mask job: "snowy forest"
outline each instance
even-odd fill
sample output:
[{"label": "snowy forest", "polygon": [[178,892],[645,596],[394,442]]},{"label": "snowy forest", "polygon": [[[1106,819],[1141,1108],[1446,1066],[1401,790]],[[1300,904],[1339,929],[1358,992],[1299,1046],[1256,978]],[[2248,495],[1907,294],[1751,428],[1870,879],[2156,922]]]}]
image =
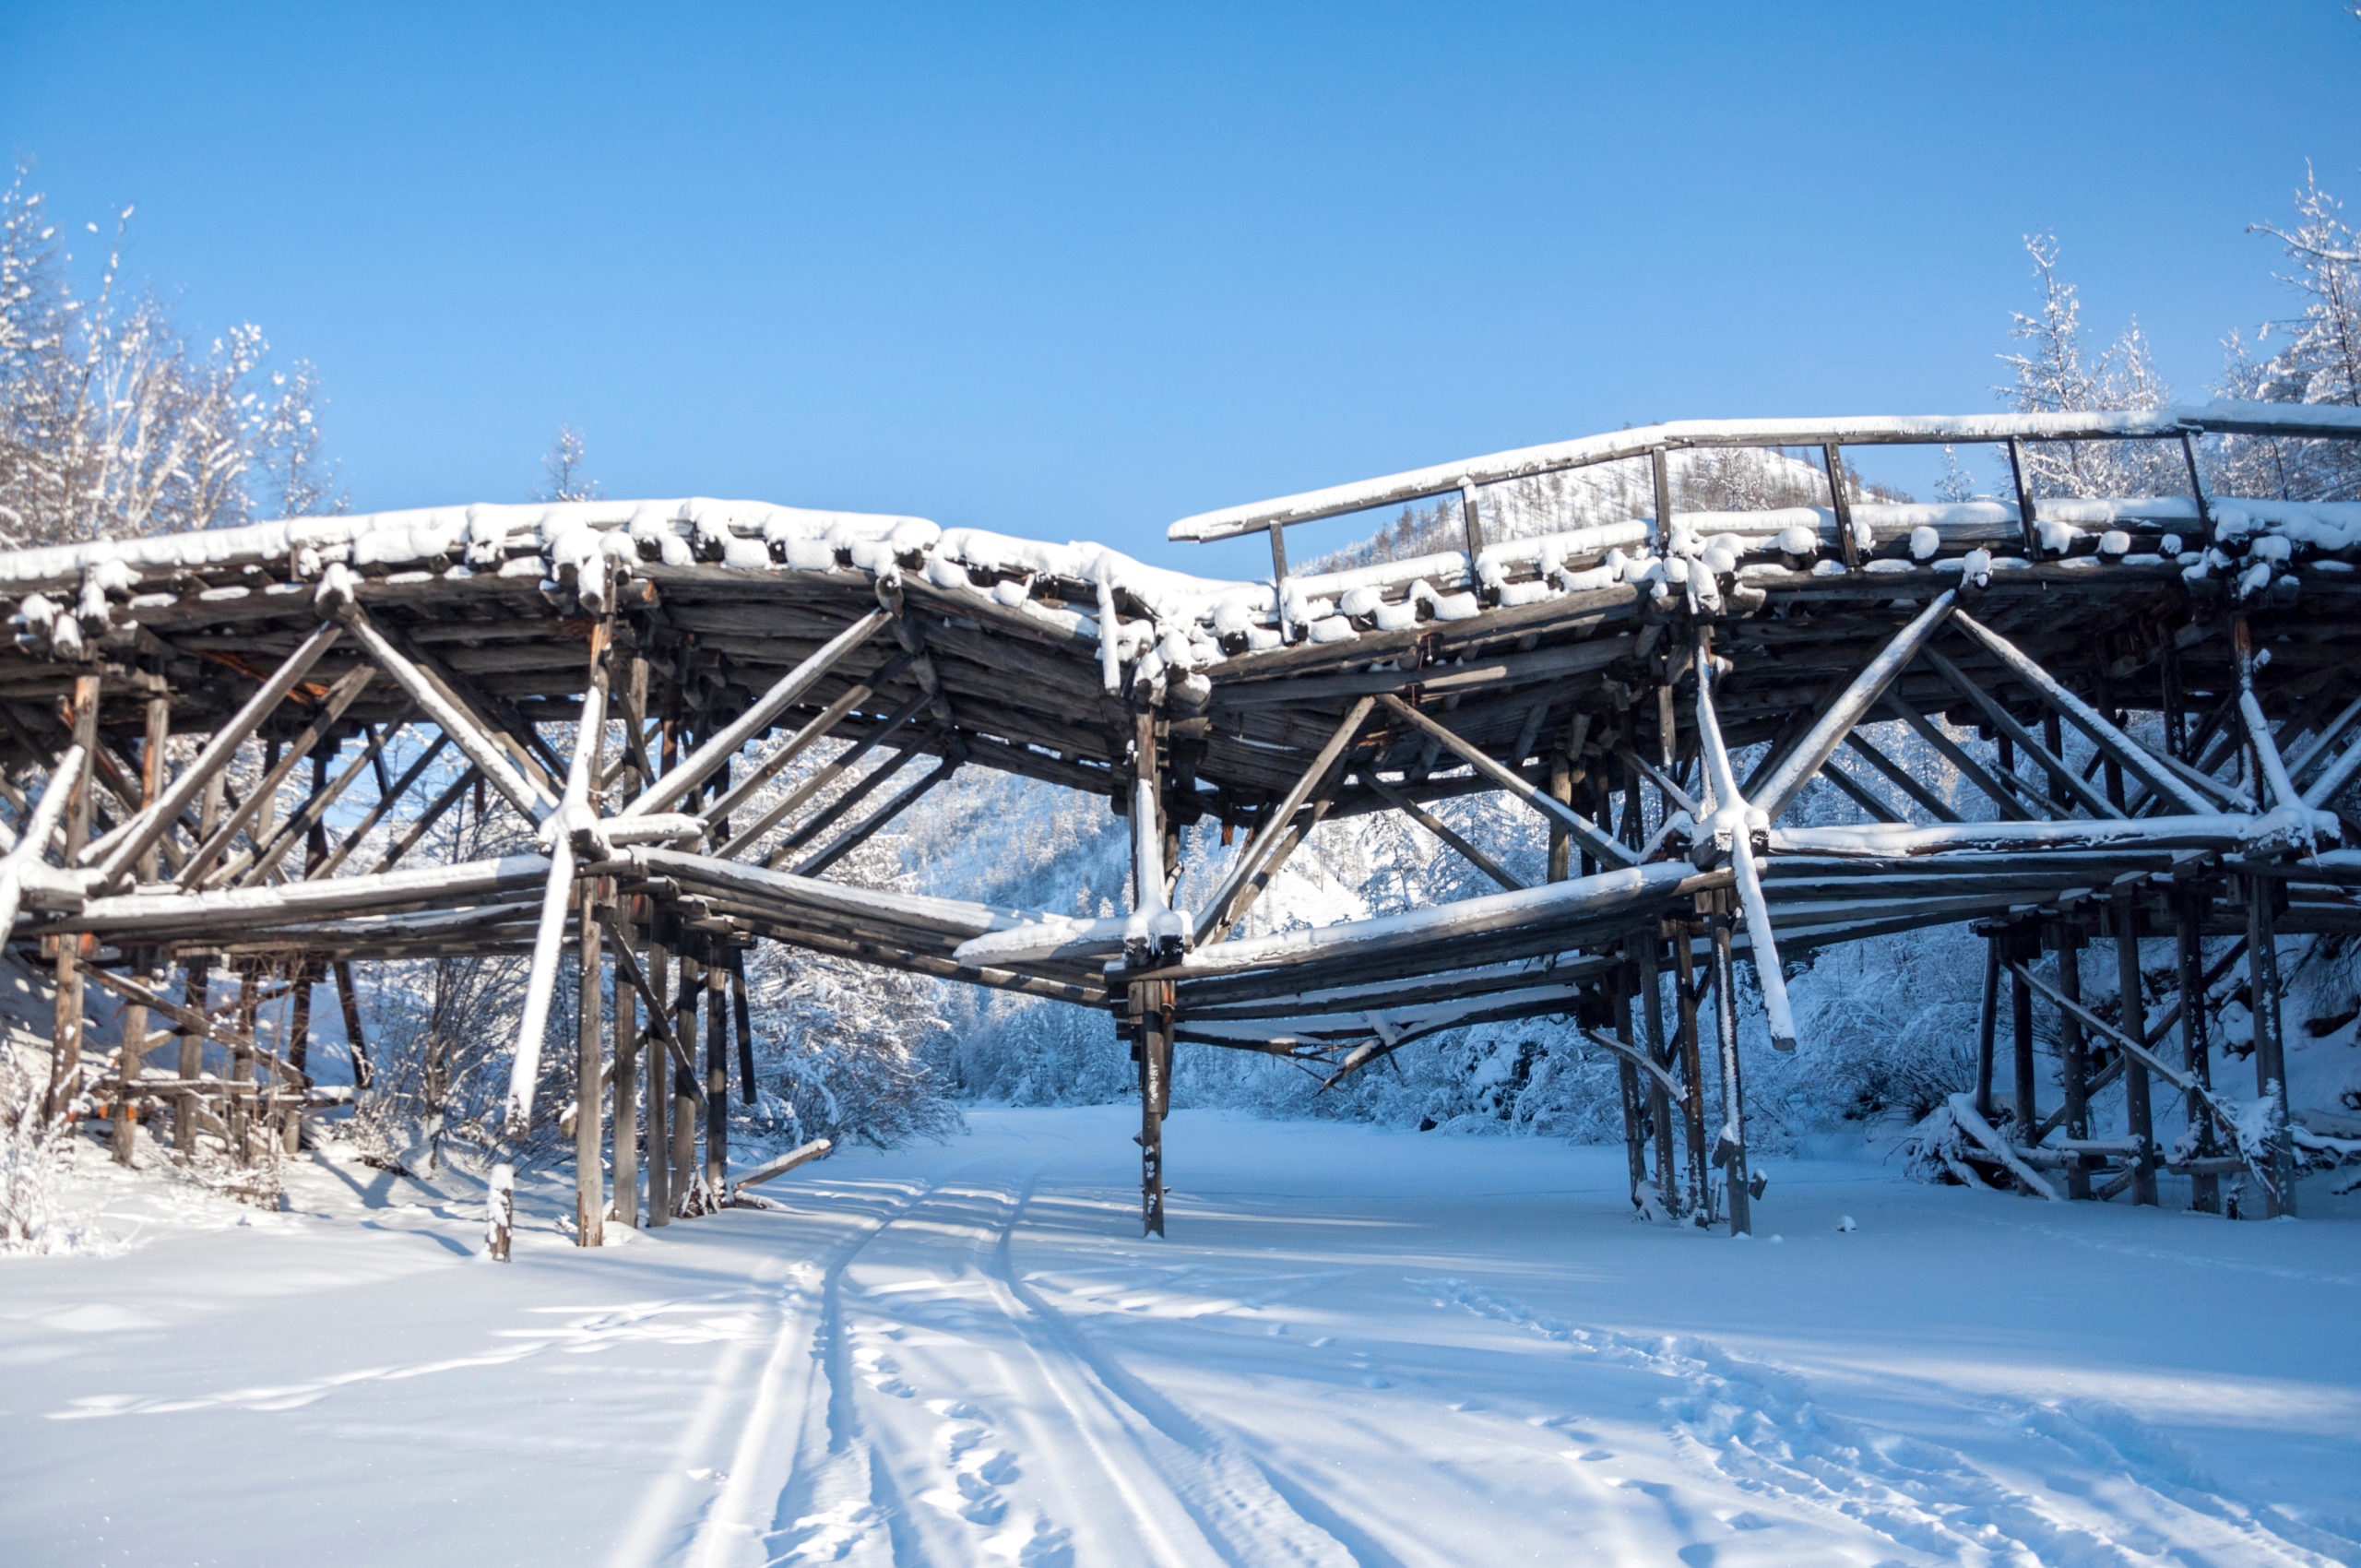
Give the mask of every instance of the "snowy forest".
[{"label": "snowy forest", "polygon": [[[0,199],[0,539],[16,547],[203,529],[342,509],[346,500],[321,427],[326,397],[310,363],[275,361],[258,327],[191,338],[166,296],[125,275],[121,242],[131,210],[79,227],[101,254],[81,258],[22,170]],[[746,957],[761,1093],[732,1134],[756,1147],[820,1136],[884,1146],[955,1132],[964,1104],[1096,1104],[1137,1092],[1127,1048],[1103,1014],[765,944]],[[1746,1050],[1756,1143],[1767,1152],[1810,1150],[1821,1139],[1895,1138],[1971,1082],[1983,949],[1962,927],[1843,946],[1793,966],[1801,1050],[1774,1053],[1753,1007]],[[524,958],[499,956],[371,966],[367,975],[316,975],[317,999],[261,998],[253,1021],[318,1077],[356,1082],[356,1110],[338,1130],[390,1166],[429,1164],[491,1146],[522,997]],[[1591,1142],[1619,1138],[1615,1064],[1570,1027],[1548,1021],[1469,1028],[1414,1044],[1332,1088],[1285,1061],[1199,1047],[1180,1052],[1173,1106],[1356,1120],[1448,1133],[1520,1134]],[[848,882],[1097,917],[1127,908],[1128,833],[1105,802],[979,767],[967,769],[832,870]],[[2308,177],[2285,222],[2258,226],[2258,256],[2284,284],[2285,317],[2228,332],[2215,397],[2361,405],[2361,247],[2334,198]],[[2110,339],[2088,329],[2056,239],[2030,237],[2028,308],[1995,327],[1999,403],[2018,410],[2154,408],[2174,401],[2136,321]],[[1416,824],[1391,814],[1321,826],[1249,919],[1242,933],[1386,913],[1484,891],[1479,872]],[[2338,939],[2305,939],[2284,954],[2294,1099],[2307,1107],[2361,1111],[2361,956]],[[1653,506],[1642,466],[1618,463],[1499,487],[1487,504],[1494,540],[1644,516]],[[1786,452],[1675,455],[1675,505],[1695,511],[1816,504],[1828,493],[1821,468]],[[2361,500],[2355,449],[2233,440],[2209,455],[2223,493],[2304,500]],[[2184,477],[2146,443],[2030,449],[2025,482],[2036,494],[2177,494]],[[1517,874],[1538,881],[1548,847],[1539,819],[1492,795],[1438,805],[1446,823]],[[1334,569],[1453,547],[1456,501],[1373,520],[1369,536],[1305,568]],[[521,848],[524,829],[487,810],[481,787],[428,827],[452,861]],[[365,781],[338,808],[355,865],[414,838],[414,824],[371,812]],[[595,455],[570,427],[548,453],[539,500],[595,497]],[[825,746],[773,777],[752,809],[814,786],[824,801],[861,788]],[[1937,499],[2013,498],[2007,469],[1986,452],[1948,453]],[[568,1053],[549,1051],[533,1158],[567,1158]],[[1228,856],[1210,823],[1189,829],[1177,904],[1186,908],[1217,884]],[[2249,1036],[2241,969],[2208,998],[2229,1059]],[[1824,781],[1805,801],[1809,821],[1862,821],[1860,807]],[[416,768],[457,778],[451,760],[387,751],[377,778]],[[17,1115],[11,1159],[39,1158],[33,1118]],[[1846,469],[1856,496],[1907,500],[1897,490]],[[574,980],[561,980],[553,1033],[566,1034]],[[35,1075],[20,1061],[7,1099],[21,1109]],[[1878,742],[1906,757],[1924,744],[1904,730]],[[250,786],[266,767],[257,749],[232,783]],[[2091,1003],[2109,1016],[2108,981],[2096,980]],[[750,767],[781,741],[750,747]]]}]

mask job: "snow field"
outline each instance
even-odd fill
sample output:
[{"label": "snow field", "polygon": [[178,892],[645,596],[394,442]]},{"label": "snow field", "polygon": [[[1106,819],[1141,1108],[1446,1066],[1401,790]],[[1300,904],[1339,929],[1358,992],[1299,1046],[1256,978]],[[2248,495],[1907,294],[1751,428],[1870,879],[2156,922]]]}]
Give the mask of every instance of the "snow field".
[{"label": "snow field", "polygon": [[1635,1224],[1624,1214],[1620,1150],[1182,1112],[1169,1124],[1171,1239],[1137,1238],[1133,1112],[1114,1108],[972,1111],[969,1135],[888,1154],[851,1150],[772,1185],[783,1212],[733,1211],[582,1253],[557,1229],[564,1188],[528,1174],[515,1265],[474,1260],[481,1183],[450,1172],[430,1186],[324,1158],[290,1173],[294,1213],[261,1216],[81,1162],[91,1229],[132,1240],[128,1251],[0,1262],[0,1560],[32,1562],[268,1562],[1092,1563],[2316,1563],[2361,1560],[2361,1354],[2349,1332],[2361,1287],[2361,1209],[2308,1189],[2305,1221],[2242,1224],[1917,1185],[1866,1160],[1776,1163],[1752,1241]]}]

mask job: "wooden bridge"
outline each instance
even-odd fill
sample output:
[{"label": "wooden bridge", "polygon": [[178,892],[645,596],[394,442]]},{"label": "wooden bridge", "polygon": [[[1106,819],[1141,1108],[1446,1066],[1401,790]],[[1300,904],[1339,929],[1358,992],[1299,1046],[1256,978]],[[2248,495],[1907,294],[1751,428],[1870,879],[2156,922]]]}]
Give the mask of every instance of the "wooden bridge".
[{"label": "wooden bridge", "polygon": [[[2147,412],[1666,424],[1449,465],[1182,520],[1174,538],[1268,537],[1272,575],[1242,582],[1160,571],[1093,545],[1055,546],[909,519],[702,500],[452,507],[0,553],[15,642],[0,658],[0,724],[17,827],[0,844],[0,920],[57,978],[52,1115],[107,1104],[126,1157],[136,1111],[240,1148],[312,1091],[303,1054],[314,985],[333,981],[350,1019],[355,964],[467,954],[531,955],[506,1124],[529,1127],[562,950],[582,955],[575,1158],[583,1242],[599,1240],[611,1157],[618,1218],[636,1223],[643,1097],[650,1221],[711,1202],[725,1181],[733,1038],[742,1095],[754,1092],[741,955],[758,940],[1110,1010],[1139,1060],[1145,1229],[1162,1230],[1161,1129],[1175,1049],[1221,1047],[1289,1056],[1338,1078],[1429,1034],[1487,1020],[1567,1015],[1619,1063],[1633,1189],[1674,1214],[1750,1229],[1736,960],[1750,961],[1774,1045],[1794,1044],[1781,959],[1873,934],[1971,921],[1988,937],[1978,1086],[1955,1102],[1963,1176],[2150,1203],[2168,1157],[2208,1208],[2225,1175],[2250,1176],[2272,1213],[2293,1207],[2295,1161],[2276,1005],[2275,933],[2361,930],[2361,819],[2336,808],[2361,765],[2361,505],[2212,494],[2206,443],[2361,441],[2361,410],[2221,404]],[[964,765],[1102,795],[1133,828],[1132,908],[1102,921],[869,890],[829,879],[841,857]],[[1501,885],[1484,897],[1315,929],[1233,935],[1279,867],[1321,822],[1403,812]],[[1928,505],[1869,503],[1842,481],[1846,446],[1994,443],[2010,455],[2132,440],[2177,457],[2178,493]],[[1459,549],[1342,572],[1290,573],[1287,525],[1436,496],[1458,497]],[[2209,1082],[2205,1007],[2144,1005],[2137,941],[2176,937],[2183,999],[2241,962],[2251,968],[2260,1123]],[[1833,481],[1824,505],[1709,514],[1675,510],[1671,455],[1725,448],[1809,448]],[[1601,464],[1627,464],[1653,507],[1626,520],[1538,537],[1487,537],[1506,486]],[[1429,810],[1440,799],[1502,790],[1548,824],[1548,880],[1528,886]],[[469,795],[513,817],[517,853],[463,862],[429,859],[433,826]],[[1236,852],[1204,908],[1171,907],[1182,826],[1215,818]],[[2036,993],[2061,1012],[2062,1102],[2044,1108],[2032,1032]],[[301,1012],[284,1060],[254,1035],[254,1004],[289,984]],[[2083,1005],[2079,954],[2096,941],[2120,968],[2120,1008]],[[1792,809],[1815,787],[1843,790],[1866,822],[1800,826]],[[121,1041],[83,1041],[87,984],[123,997]],[[2169,1158],[2153,1133],[2156,1096],[2183,1098],[2194,1139]],[[2093,1137],[2091,1099],[2120,1083],[2126,1134]],[[790,790],[778,776],[825,741],[836,753]],[[1896,722],[1925,743],[1903,753],[1865,731]],[[2242,939],[2207,975],[2204,937]]]}]

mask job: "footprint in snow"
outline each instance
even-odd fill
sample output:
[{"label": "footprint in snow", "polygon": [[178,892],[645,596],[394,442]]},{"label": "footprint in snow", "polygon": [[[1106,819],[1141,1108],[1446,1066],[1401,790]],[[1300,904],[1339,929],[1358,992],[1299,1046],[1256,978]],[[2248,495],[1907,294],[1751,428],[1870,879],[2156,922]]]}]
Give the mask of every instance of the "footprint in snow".
[{"label": "footprint in snow", "polygon": [[1022,1534],[1013,1530],[992,1538],[985,1544],[996,1554],[1014,1561],[1021,1568],[1071,1568],[1074,1560],[1069,1530],[1051,1525],[1046,1517],[1036,1515],[1029,1531]]}]

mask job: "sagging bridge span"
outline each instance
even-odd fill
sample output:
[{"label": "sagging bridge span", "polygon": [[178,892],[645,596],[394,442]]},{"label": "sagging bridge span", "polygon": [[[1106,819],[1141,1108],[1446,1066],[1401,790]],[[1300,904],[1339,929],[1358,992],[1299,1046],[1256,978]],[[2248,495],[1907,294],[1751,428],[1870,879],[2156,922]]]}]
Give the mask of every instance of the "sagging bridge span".
[{"label": "sagging bridge span", "polygon": [[[749,1097],[741,951],[761,940],[1112,1011],[1139,1063],[1145,1229],[1163,1229],[1162,1126],[1177,1046],[1268,1051],[1340,1076],[1434,1032],[1489,1020],[1568,1015],[1619,1062],[1633,1189],[1699,1222],[1751,1224],[1734,961],[1750,962],[1774,1044],[1793,1043],[1781,958],[1885,932],[1973,921],[1988,938],[1978,1088],[1958,1099],[1960,1175],[2153,1203],[2168,1162],[2212,1207],[2227,1176],[2291,1208],[2296,1164],[2276,1003],[2276,934],[2361,929],[2361,821],[2340,805],[2361,766],[2361,505],[2213,494],[2207,443],[2361,441],[2361,410],[2219,404],[2148,412],[1673,423],[1490,457],[1181,520],[1174,538],[1268,537],[1272,575],[1238,582],[1156,570],[1100,547],[1038,543],[919,520],[701,500],[440,508],[0,553],[14,643],[0,653],[0,721],[16,823],[0,845],[0,920],[57,980],[50,1113],[102,1104],[128,1158],[136,1112],[240,1147],[311,1090],[304,1063],[268,1051],[207,987],[336,981],[350,1010],[353,964],[474,953],[531,956],[506,1122],[529,1127],[562,950],[583,955],[577,1082],[601,1087],[606,1111],[575,1117],[581,1240],[595,1244],[607,1216],[635,1223],[643,1118],[650,1218],[708,1201],[725,1180],[732,1029]],[[1002,769],[1107,798],[1133,831],[1132,909],[1095,921],[848,885],[830,868],[962,765]],[[1486,897],[1317,929],[1233,935],[1279,866],[1322,821],[1404,812],[1501,884]],[[2177,493],[1873,505],[1842,482],[1845,446],[1988,442],[2023,454],[2129,440],[2178,455]],[[2138,941],[2177,936],[2180,996],[2202,995],[2206,936],[2235,932],[2252,978],[2256,1087],[2283,1114],[2242,1120],[2209,1075],[2203,1006],[2145,1007]],[[1345,572],[1289,573],[1287,525],[1434,496],[1458,496],[1462,548]],[[1746,513],[1676,510],[1671,455],[1740,446],[1824,453],[1828,505]],[[1606,463],[1633,464],[1651,510],[1537,538],[1487,537],[1494,488]],[[1491,790],[1513,793],[1548,824],[1548,880],[1527,886],[1429,810],[1438,799]],[[470,790],[533,826],[535,851],[458,864],[432,858],[430,826]],[[1237,846],[1216,894],[1193,911],[1170,907],[1181,827],[1212,817]],[[2080,1003],[2072,955],[2095,939],[2124,967],[2123,1005],[2105,1016]],[[2059,1102],[2044,1111],[2031,1021],[2035,995],[2059,1009]],[[119,1042],[82,1039],[87,985],[124,998]],[[1797,826],[1791,807],[1833,788],[1860,807],[1853,826]],[[2168,1155],[2153,1131],[2163,1097],[2182,1099],[2192,1135]],[[2092,1135],[2093,1098],[2120,1083],[2121,1135]],[[825,740],[842,749],[811,777],[785,771]],[[1868,727],[1900,724],[1924,745],[1880,746]]]}]

